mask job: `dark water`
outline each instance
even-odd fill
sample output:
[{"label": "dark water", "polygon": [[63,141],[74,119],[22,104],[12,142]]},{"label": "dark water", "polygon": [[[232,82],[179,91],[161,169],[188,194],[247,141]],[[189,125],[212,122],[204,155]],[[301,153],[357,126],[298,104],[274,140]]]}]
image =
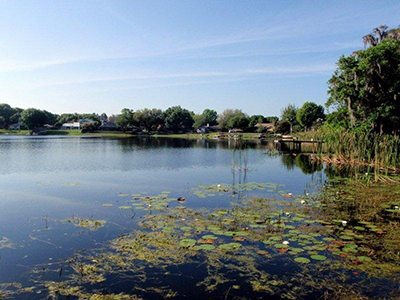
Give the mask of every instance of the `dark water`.
[{"label": "dark water", "polygon": [[[191,192],[199,185],[225,184],[233,186],[248,182],[280,184],[279,190],[296,195],[314,194],[321,188],[326,179],[324,170],[303,160],[267,151],[268,145],[261,143],[194,141],[171,139],[123,139],[0,137],[0,237],[6,237],[12,246],[0,248],[0,283],[20,282],[25,286],[31,285],[31,271],[35,266],[70,259],[75,253],[103,247],[110,241],[137,228],[140,218],[152,212],[118,208],[129,204],[129,199],[124,196],[140,193],[155,195],[167,190],[172,198],[185,197],[185,206],[194,209],[228,208],[240,198],[253,196],[276,197],[276,191],[260,190],[245,191],[232,196],[200,198]],[[201,292],[196,292],[196,277],[182,281],[182,276],[178,275],[163,283],[189,297],[207,296]],[[97,230],[89,230],[75,226],[64,220],[75,217],[90,219],[107,220],[105,226]],[[276,260],[269,266],[270,273],[295,272],[297,268],[287,267]],[[173,270],[181,274],[193,273],[193,268],[200,277],[206,270],[200,267],[196,269],[189,264]],[[129,293],[133,287],[115,280],[112,291]],[[29,299],[47,297],[34,291],[30,294],[11,296]],[[251,289],[245,288],[241,296],[252,298]],[[213,294],[217,298],[224,298],[225,294]],[[111,275],[107,282],[114,281]],[[151,296],[143,292],[142,296]]]}]

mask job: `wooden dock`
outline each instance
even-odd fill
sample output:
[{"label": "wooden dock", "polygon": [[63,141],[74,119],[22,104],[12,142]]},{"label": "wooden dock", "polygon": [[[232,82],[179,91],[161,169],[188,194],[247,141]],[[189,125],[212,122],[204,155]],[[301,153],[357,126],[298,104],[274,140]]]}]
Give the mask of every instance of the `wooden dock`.
[{"label": "wooden dock", "polygon": [[277,150],[281,151],[298,152],[298,153],[302,152],[303,147],[301,146],[311,146],[309,147],[311,151],[311,152],[315,153],[322,152],[322,146],[324,142],[322,141],[308,140],[286,139],[284,139],[274,140]]}]

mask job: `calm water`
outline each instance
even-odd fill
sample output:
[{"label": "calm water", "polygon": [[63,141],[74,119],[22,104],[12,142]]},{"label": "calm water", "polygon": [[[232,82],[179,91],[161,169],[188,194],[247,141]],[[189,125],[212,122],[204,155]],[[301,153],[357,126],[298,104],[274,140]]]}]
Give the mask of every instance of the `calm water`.
[{"label": "calm water", "polygon": [[[37,278],[31,271],[41,265],[43,273],[40,278],[44,280],[49,279],[62,282],[67,275],[46,274],[46,268],[70,258],[79,253],[105,247],[109,241],[138,228],[138,222],[149,214],[158,214],[150,210],[124,209],[131,204],[130,195],[141,193],[152,195],[169,192],[171,198],[185,197],[184,207],[198,210],[207,209],[227,208],[246,197],[256,196],[280,198],[282,193],[297,195],[317,193],[326,180],[324,170],[294,161],[290,156],[267,153],[267,146],[261,143],[238,144],[234,142],[190,141],[171,139],[124,139],[0,137],[0,236],[9,244],[0,249],[0,283],[20,282],[25,286],[32,286],[32,278]],[[192,193],[200,185],[226,184],[234,189],[246,183],[281,184],[277,189],[252,189],[222,196],[200,197]],[[159,282],[181,292],[175,296],[200,296],[202,292],[196,292],[195,279],[183,283],[179,277]],[[76,217],[106,221],[105,225],[97,230],[91,230],[75,226],[66,220]],[[108,283],[99,288],[114,292],[132,293],[132,287],[116,283],[113,289]],[[34,289],[31,294],[12,295],[25,299],[45,298],[45,290]],[[180,273],[193,273],[193,267],[185,266]],[[251,290],[245,289],[241,296],[251,297]],[[145,297],[159,297],[134,290]],[[171,208],[180,204],[176,201],[172,201]],[[214,296],[224,298],[225,294],[214,294]]]}]

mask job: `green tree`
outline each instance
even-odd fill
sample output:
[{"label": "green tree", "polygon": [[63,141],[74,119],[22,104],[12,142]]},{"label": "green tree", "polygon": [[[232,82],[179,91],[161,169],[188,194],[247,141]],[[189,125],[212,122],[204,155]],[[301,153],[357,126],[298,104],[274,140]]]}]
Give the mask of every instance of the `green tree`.
[{"label": "green tree", "polygon": [[138,124],[138,126],[150,132],[150,131],[154,131],[164,124],[163,115],[163,114],[162,110],[158,109],[141,109],[143,110],[138,110],[135,112],[133,114],[134,123]]},{"label": "green tree", "polygon": [[192,127],[194,123],[194,120],[191,112],[186,109],[184,109],[180,106],[174,106],[169,108],[163,113],[163,116],[166,129],[170,130],[174,132],[186,132],[192,130]]},{"label": "green tree", "polygon": [[201,113],[203,114],[195,115],[194,118],[194,122],[195,120],[193,127],[197,129],[198,128],[202,126],[207,126],[205,125],[213,126],[217,124],[218,113],[214,110],[210,109],[206,109]]},{"label": "green tree", "polygon": [[268,123],[272,123],[274,124],[278,122],[279,120],[280,119],[276,116],[269,116],[265,117],[265,122]]},{"label": "green tree", "polygon": [[329,81],[329,85],[327,106],[332,107],[339,111],[346,111],[348,122],[351,127],[364,126],[369,123],[370,128],[377,132],[384,133],[400,132],[400,103],[399,99],[400,91],[400,41],[389,38],[385,38],[375,46],[353,53],[353,55],[346,57],[344,56],[339,59],[338,66],[333,76]]},{"label": "green tree", "polygon": [[218,117],[218,122],[219,126],[222,130],[226,130],[234,128],[245,129],[248,127],[249,123],[249,119],[247,115],[240,110],[236,109],[225,109]]},{"label": "green tree", "polygon": [[15,120],[13,117],[13,116],[20,111],[17,110],[19,109],[13,108],[9,105],[4,103],[0,103],[0,116],[2,121],[0,123],[0,128],[7,128],[10,124],[18,122],[19,117],[16,121]]},{"label": "green tree", "polygon": [[117,117],[116,120],[116,125],[122,128],[124,131],[128,129],[128,127],[133,126],[134,124],[133,115],[133,111],[125,107]]},{"label": "green tree", "polygon": [[56,124],[58,126],[60,126],[65,123],[74,122],[78,121],[79,118],[77,114],[65,113],[63,113],[57,117]]},{"label": "green tree", "polygon": [[296,118],[299,124],[305,128],[306,130],[310,128],[317,120],[324,120],[325,117],[324,110],[323,106],[315,104],[316,103],[310,102],[305,102],[302,107],[298,109],[296,114]]},{"label": "green tree", "polygon": [[289,104],[282,110],[281,117],[281,121],[284,121],[289,123],[290,125],[290,133],[294,132],[293,131],[293,127],[297,125],[297,119],[296,117],[298,108],[294,105],[293,104]]},{"label": "green tree", "polygon": [[264,123],[265,121],[265,117],[261,115],[253,115],[249,117],[249,128],[253,128],[259,123]]},{"label": "green tree", "polygon": [[28,129],[33,131],[42,126],[46,123],[47,119],[46,113],[43,111],[37,109],[31,108],[27,109],[25,109],[21,114],[21,121]]},{"label": "green tree", "polygon": [[286,121],[281,121],[277,122],[275,130],[277,133],[286,134],[290,133],[291,129],[292,126],[290,122]]}]

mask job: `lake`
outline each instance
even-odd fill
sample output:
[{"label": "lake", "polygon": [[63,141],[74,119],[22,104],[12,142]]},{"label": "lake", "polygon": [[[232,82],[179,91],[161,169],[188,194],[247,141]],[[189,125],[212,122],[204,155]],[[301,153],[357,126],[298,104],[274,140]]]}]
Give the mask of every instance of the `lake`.
[{"label": "lake", "polygon": [[[360,291],[371,297],[384,296],[398,289],[398,282],[391,278],[378,278],[365,272],[358,272],[341,264],[341,257],[336,255],[335,250],[361,246],[357,242],[347,241],[330,251],[337,239],[338,230],[316,213],[320,207],[316,196],[329,180],[331,173],[322,165],[310,162],[306,157],[279,153],[267,142],[218,141],[144,138],[114,139],[55,137],[15,137],[1,136],[0,144],[0,297],[27,299],[61,298],[68,295],[72,299],[96,297],[107,294],[114,299],[157,298],[293,298],[322,297],[324,293],[339,288]],[[358,255],[360,261],[369,261],[367,256]],[[345,228],[340,233],[352,236]]]}]

